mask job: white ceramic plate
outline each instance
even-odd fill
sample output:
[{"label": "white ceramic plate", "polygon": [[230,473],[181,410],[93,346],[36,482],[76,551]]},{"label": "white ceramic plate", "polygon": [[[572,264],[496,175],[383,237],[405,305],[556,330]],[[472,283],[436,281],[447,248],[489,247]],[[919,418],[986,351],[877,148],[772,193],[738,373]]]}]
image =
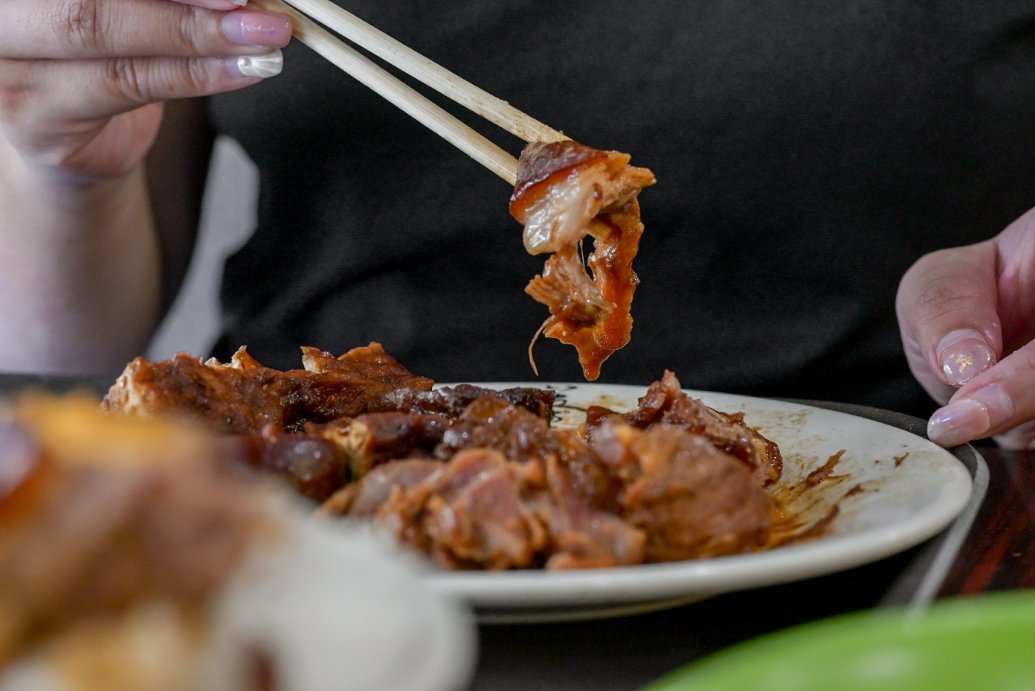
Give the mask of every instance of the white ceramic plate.
[{"label": "white ceramic plate", "polygon": [[[971,493],[971,476],[961,462],[949,452],[914,434],[865,418],[801,404],[725,394],[688,391],[708,405],[724,412],[743,412],[747,423],[780,445],[784,460],[783,476],[774,491],[779,492],[802,486],[803,478],[842,451],[830,479],[807,491],[797,493],[793,503],[797,512],[819,518],[837,504],[838,514],[822,536],[753,554],[641,566],[555,572],[537,571],[436,573],[428,577],[433,588],[474,605],[481,622],[530,622],[614,616],[678,605],[732,591],[787,582],[848,569],[903,551],[939,533],[962,511]],[[587,405],[598,404],[620,411],[632,409],[646,390],[640,387],[591,384],[487,384],[494,389],[509,386],[536,386],[558,390],[555,425],[580,424]]]}]

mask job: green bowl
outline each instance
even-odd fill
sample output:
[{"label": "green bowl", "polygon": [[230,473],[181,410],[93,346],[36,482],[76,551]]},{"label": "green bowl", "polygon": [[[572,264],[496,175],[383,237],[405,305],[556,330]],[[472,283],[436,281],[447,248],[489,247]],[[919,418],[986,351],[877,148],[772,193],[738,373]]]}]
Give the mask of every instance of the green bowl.
[{"label": "green bowl", "polygon": [[811,623],[755,639],[711,656],[668,675],[649,687],[649,691],[853,691],[857,690],[1016,691],[1035,690],[1035,590],[944,600],[923,611],[911,612],[886,610],[857,613]]}]

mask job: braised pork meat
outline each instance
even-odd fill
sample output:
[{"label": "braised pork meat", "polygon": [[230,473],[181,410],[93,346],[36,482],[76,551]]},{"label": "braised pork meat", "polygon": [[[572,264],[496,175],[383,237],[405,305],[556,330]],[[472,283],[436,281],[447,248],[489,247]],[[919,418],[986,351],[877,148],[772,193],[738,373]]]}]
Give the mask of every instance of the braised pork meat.
[{"label": "braised pork meat", "polygon": [[[534,277],[525,290],[531,297],[549,308],[550,314],[541,333],[575,347],[587,380],[598,379],[603,361],[630,341],[632,325],[631,306],[638,278],[632,266],[643,231],[637,195],[656,180],[650,170],[629,165],[629,154],[594,149],[572,141],[529,144],[520,154],[517,183],[509,205],[512,216],[524,225],[524,246],[530,254],[551,253],[541,274]],[[582,239],[591,235],[595,245],[587,260],[589,272],[582,260]]]},{"label": "braised pork meat", "polygon": [[744,461],[717,447],[708,436],[670,422],[655,422],[646,429],[635,427],[617,413],[597,419],[588,443],[577,430],[556,429],[525,409],[487,395],[474,400],[459,418],[447,423],[436,446],[425,445],[420,458],[383,461],[324,504],[324,511],[351,517],[372,517],[400,541],[426,554],[442,566],[455,569],[490,569],[542,567],[550,569],[601,567],[714,556],[757,550],[766,544],[776,504]]},{"label": "braised pork meat", "polygon": [[412,374],[375,344],[337,357],[313,348],[303,348],[304,369],[282,372],[260,365],[242,348],[227,365],[179,356],[161,364],[135,360],[107,395],[105,409],[141,415],[181,414],[223,433],[219,449],[231,466],[279,476],[326,515],[373,522],[407,546],[449,569],[593,568],[726,555],[761,549],[767,544],[777,507],[765,487],[779,478],[782,463],[778,447],[746,424],[742,415],[718,412],[686,394],[671,371],[651,385],[632,411],[592,407],[579,428],[553,427],[555,391],[531,388],[490,389],[466,384],[432,389],[432,381]]},{"label": "braised pork meat", "polygon": [[612,505],[611,482],[606,470],[593,455],[584,438],[574,430],[555,429],[547,421],[530,414],[524,410],[490,397],[482,397],[471,404],[457,422],[444,434],[442,442],[434,451],[438,458],[447,459],[459,451],[468,448],[488,448],[498,451],[510,460],[521,462],[555,460],[569,473],[580,496],[593,505],[607,507]]},{"label": "braised pork meat", "polygon": [[775,514],[775,502],[760,485],[744,463],[718,448],[705,436],[692,433],[682,427],[662,423],[643,430],[615,421],[607,421],[598,428],[593,439],[593,450],[620,480],[621,488],[618,493],[619,513],[628,524],[642,530],[647,537],[646,560],[659,562],[726,555],[761,549],[766,543]]},{"label": "braised pork meat", "polygon": [[446,461],[402,460],[382,465],[328,501],[323,511],[355,518],[370,517],[402,543],[425,554],[442,567],[453,569],[589,568],[643,563],[646,535],[616,515],[592,506],[576,487],[570,472],[554,457],[517,462],[490,448],[474,447],[457,452]]},{"label": "braised pork meat", "polygon": [[241,347],[227,365],[211,359],[205,362],[184,354],[154,364],[140,357],[130,363],[106,396],[101,406],[108,411],[148,417],[173,415],[188,418],[226,435],[222,445],[225,456],[246,467],[281,477],[305,497],[321,503],[350,480],[360,478],[374,466],[398,457],[431,457],[448,426],[458,422],[470,403],[480,398],[493,398],[505,405],[515,405],[534,418],[550,420],[555,392],[521,386],[497,391],[467,384],[431,390],[432,380],[412,374],[376,343],[349,351],[339,358],[313,347],[302,347],[303,370],[281,371],[263,366]]},{"label": "braised pork meat", "polygon": [[480,397],[489,396],[500,398],[513,405],[524,408],[535,415],[545,420],[550,420],[556,395],[554,391],[549,389],[522,387],[515,387],[492,390],[470,384],[457,384],[428,391],[414,388],[399,388],[370,403],[368,407],[369,412],[388,411],[397,411],[439,414],[454,418],[460,416],[471,402]]},{"label": "braised pork meat", "polygon": [[399,458],[430,458],[452,422],[449,416],[416,412],[386,411],[365,414],[352,418],[343,418],[321,426],[309,426],[309,434],[321,436],[335,444],[346,456],[352,479],[361,478],[378,465]]},{"label": "braised pork meat", "polygon": [[433,381],[412,374],[384,351],[380,344],[375,343],[351,350],[338,358],[314,348],[303,347],[303,370],[282,371],[262,366],[242,346],[227,365],[210,358],[206,363],[182,353],[164,362],[152,363],[140,357],[129,363],[103,401],[105,409],[128,414],[150,415],[174,415],[194,419],[223,432],[260,432],[267,427],[300,431],[308,421],[319,423],[363,413],[370,404],[399,389],[431,390]]},{"label": "braised pork meat", "polygon": [[414,488],[393,494],[378,513],[378,521],[403,543],[429,555],[437,563],[451,569],[478,568],[494,570],[532,567],[546,537],[543,527],[522,500],[527,469],[520,464],[509,462],[499,453],[486,449],[470,449],[457,454],[443,469]]},{"label": "braised pork meat", "polygon": [[627,413],[617,413],[602,407],[592,407],[587,414],[590,439],[601,421],[617,418],[637,428],[647,429],[657,424],[673,425],[707,437],[711,444],[742,461],[754,474],[761,485],[768,486],[779,480],[782,470],[782,457],[778,446],[747,425],[742,413],[722,413],[685,394],[675,373],[666,370],[662,379],[652,384],[636,409]]},{"label": "braised pork meat", "polygon": [[246,467],[261,474],[272,475],[282,479],[300,495],[315,502],[322,502],[341,488],[348,480],[348,458],[340,446],[332,441],[317,435],[279,431],[269,425],[260,432],[248,432],[229,435],[219,440],[220,457],[230,465]]}]

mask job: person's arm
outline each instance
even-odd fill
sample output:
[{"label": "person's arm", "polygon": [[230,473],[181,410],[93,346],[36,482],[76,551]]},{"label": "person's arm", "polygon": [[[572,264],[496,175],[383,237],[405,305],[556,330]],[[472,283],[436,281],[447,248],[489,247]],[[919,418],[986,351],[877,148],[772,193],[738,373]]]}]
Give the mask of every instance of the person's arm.
[{"label": "person's arm", "polygon": [[193,248],[212,139],[203,119],[203,102],[196,100],[167,103],[162,127],[146,163],[119,180],[87,185],[37,185],[31,172],[18,169],[18,156],[12,152],[0,157],[0,171],[8,174],[0,185],[0,206],[9,213],[0,223],[3,241],[0,245],[0,355],[6,371],[111,374],[130,358],[141,353],[180,285]]},{"label": "person's arm", "polygon": [[898,290],[897,309],[905,349],[913,374],[942,407],[934,413],[927,427],[930,438],[945,447],[993,436],[1001,445],[1018,448],[1031,447],[1035,440],[1035,230],[1035,208],[991,240],[974,245],[938,251],[921,258],[905,275]]},{"label": "person's arm", "polygon": [[[290,40],[290,23],[284,16],[243,9],[233,0],[165,0],[143,3],[132,0],[5,0],[0,5],[0,23],[7,27],[0,51],[0,371],[64,372],[110,374],[143,349],[180,279],[191,248],[209,139],[189,104],[163,104],[169,99],[192,98],[247,87],[278,71],[279,54],[266,54]],[[167,139],[152,149],[167,109]]]},{"label": "person's arm", "polygon": [[0,139],[0,228],[0,369],[8,371],[109,373],[126,354],[141,349],[158,317],[161,259],[142,167],[123,178],[82,187],[40,183],[4,139]]}]

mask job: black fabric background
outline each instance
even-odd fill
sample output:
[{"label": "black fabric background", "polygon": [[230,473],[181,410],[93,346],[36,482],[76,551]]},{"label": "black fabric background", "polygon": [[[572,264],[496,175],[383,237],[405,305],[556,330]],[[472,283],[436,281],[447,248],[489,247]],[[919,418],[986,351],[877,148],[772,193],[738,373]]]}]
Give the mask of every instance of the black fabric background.
[{"label": "black fabric background", "polygon": [[[900,275],[924,252],[989,238],[1035,203],[1035,0],[814,2],[773,0],[576,0],[556,3],[434,0],[349,0],[345,7],[483,88],[591,146],[628,151],[660,180],[640,198],[647,228],[636,267],[642,281],[634,307],[634,340],[605,364],[601,381],[645,384],[672,368],[686,387],[760,395],[840,400],[925,416],[933,407],[906,369],[894,313],[894,296]],[[225,331],[215,350],[223,358],[242,343],[260,360],[279,367],[298,366],[300,343],[338,352],[376,340],[413,370],[443,382],[529,380],[526,346],[546,312],[522,292],[542,262],[523,253],[519,227],[505,211],[510,190],[499,179],[296,43],[287,49],[284,74],[252,89],[210,100],[213,125],[242,143],[261,171],[259,221],[253,239],[227,262],[224,285]],[[573,349],[543,340],[535,348],[542,381],[579,381],[582,375]],[[449,105],[451,109],[516,155],[521,143]]]}]

